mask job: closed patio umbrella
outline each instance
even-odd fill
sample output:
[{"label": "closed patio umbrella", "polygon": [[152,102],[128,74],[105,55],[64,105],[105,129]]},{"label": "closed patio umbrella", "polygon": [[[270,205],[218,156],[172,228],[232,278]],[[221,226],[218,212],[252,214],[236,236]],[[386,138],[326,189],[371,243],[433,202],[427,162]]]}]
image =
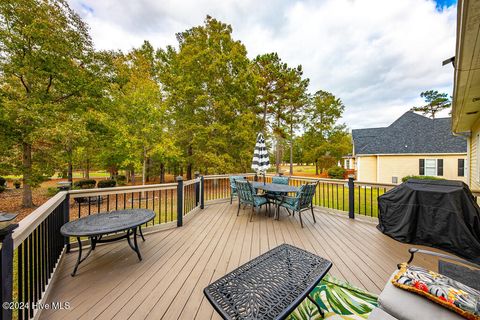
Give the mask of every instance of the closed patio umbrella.
[{"label": "closed patio umbrella", "polygon": [[265,144],[265,140],[263,134],[259,133],[257,137],[251,168],[258,173],[263,173],[264,179],[265,184],[265,173],[270,166],[269,155]]}]

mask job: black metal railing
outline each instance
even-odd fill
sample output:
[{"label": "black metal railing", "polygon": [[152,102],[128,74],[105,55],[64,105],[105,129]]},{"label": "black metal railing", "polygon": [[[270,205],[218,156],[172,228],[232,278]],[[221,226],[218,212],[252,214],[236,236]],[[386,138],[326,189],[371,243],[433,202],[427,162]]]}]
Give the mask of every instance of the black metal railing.
[{"label": "black metal railing", "polygon": [[52,278],[54,271],[65,248],[68,248],[68,242],[60,233],[60,227],[68,221],[69,204],[68,206],[69,197],[67,192],[60,192],[18,224],[12,225],[0,231],[0,240],[2,244],[0,251],[1,261],[1,285],[2,289],[1,300],[2,306],[1,319],[29,319],[33,317],[46,290]]},{"label": "black metal railing", "polygon": [[[157,217],[145,227],[175,222],[179,228],[183,225],[185,216],[197,209],[204,207],[204,178],[197,175],[195,180],[184,182],[182,177],[178,177],[176,183],[155,185],[83,190],[61,191],[19,223],[10,225],[0,230],[0,261],[1,285],[0,298],[2,305],[0,320],[21,319],[30,319],[36,316],[36,311],[43,309],[41,304],[61,256],[70,249],[69,239],[62,236],[60,232],[61,226],[67,222],[84,216],[112,210],[135,208],[144,208],[154,210]],[[150,229],[146,227],[145,232]]]},{"label": "black metal railing", "polygon": [[[315,206],[327,208],[345,212],[353,219],[356,215],[374,217],[378,217],[378,197],[394,187],[396,185],[390,184],[381,184],[356,181],[352,178],[344,180],[340,179],[320,179],[308,177],[291,176],[289,180],[289,184],[298,187],[304,184],[314,182],[318,182],[313,202]],[[230,199],[231,195],[231,191],[229,179],[229,175],[214,175],[210,176],[205,176],[205,199],[208,201],[223,200]],[[255,179],[255,174],[231,174],[235,176],[243,176],[250,180]],[[265,182],[271,183],[273,175],[268,173],[265,177]],[[259,180],[263,181],[264,177],[260,175],[256,177]]]}]

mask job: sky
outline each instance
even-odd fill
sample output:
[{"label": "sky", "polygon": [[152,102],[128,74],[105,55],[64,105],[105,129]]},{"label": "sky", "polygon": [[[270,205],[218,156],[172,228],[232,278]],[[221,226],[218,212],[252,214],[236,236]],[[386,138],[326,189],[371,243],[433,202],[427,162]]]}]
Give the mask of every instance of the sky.
[{"label": "sky", "polygon": [[[246,46],[250,59],[262,53],[277,52],[281,58],[291,66],[303,65],[304,76],[310,78],[310,91],[327,90],[342,100],[346,108],[341,122],[345,122],[350,129],[387,126],[412,107],[424,104],[420,92],[431,89],[451,94],[453,89],[453,65],[442,66],[441,62],[455,55],[456,9],[456,0],[262,0],[161,0],[67,0],[89,26],[96,49],[119,49],[127,51],[142,44],[144,40],[150,41],[155,48],[163,48],[169,45],[178,45],[174,34],[202,24],[207,14],[232,26],[234,39],[239,40]],[[447,111],[439,116],[449,116]]]}]

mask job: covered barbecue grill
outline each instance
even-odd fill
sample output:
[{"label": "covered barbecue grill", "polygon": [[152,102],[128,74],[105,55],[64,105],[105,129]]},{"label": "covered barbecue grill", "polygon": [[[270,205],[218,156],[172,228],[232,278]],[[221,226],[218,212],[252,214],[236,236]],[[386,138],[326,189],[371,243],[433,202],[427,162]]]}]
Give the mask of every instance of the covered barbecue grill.
[{"label": "covered barbecue grill", "polygon": [[480,264],[480,209],[467,185],[460,181],[438,180],[419,180],[411,179],[382,195],[378,198],[379,212],[379,224],[377,228],[385,234],[399,241],[408,243],[431,246],[453,253]]}]

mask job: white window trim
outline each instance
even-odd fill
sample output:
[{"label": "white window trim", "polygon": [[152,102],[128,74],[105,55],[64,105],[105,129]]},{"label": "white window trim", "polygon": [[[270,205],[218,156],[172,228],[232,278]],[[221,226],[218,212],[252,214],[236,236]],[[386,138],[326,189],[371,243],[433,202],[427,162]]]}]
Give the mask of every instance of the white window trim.
[{"label": "white window trim", "polygon": [[476,175],[477,182],[479,182],[480,183],[480,147],[480,134],[477,134],[476,141]]},{"label": "white window trim", "polygon": [[[438,159],[428,158],[426,158],[424,164],[424,176],[437,176],[438,172]],[[428,174],[427,171],[427,162],[429,161],[433,161],[434,163],[434,174]],[[431,166],[430,168],[432,168]]]}]

